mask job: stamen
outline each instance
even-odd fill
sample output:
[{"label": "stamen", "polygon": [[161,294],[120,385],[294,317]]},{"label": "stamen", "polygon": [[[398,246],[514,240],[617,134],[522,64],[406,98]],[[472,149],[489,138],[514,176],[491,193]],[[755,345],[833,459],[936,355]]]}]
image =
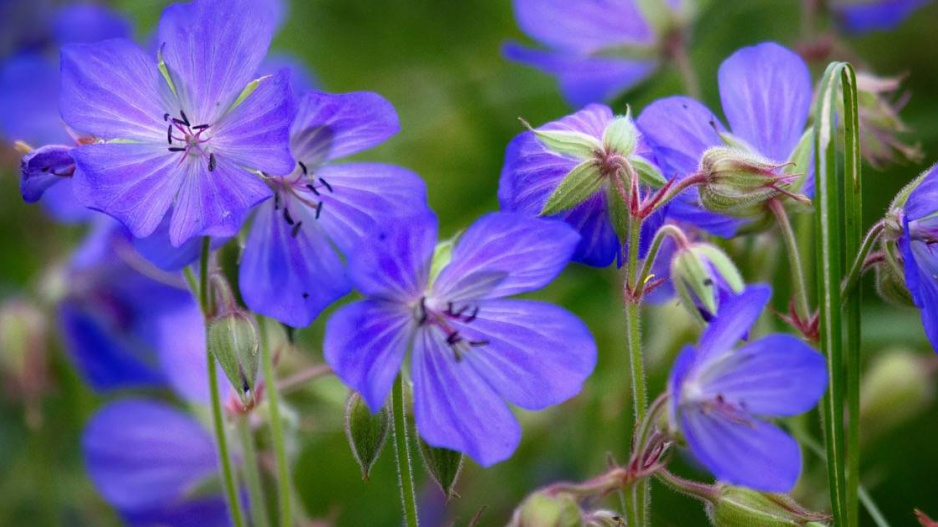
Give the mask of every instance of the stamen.
[{"label": "stamen", "polygon": [[175,124],[183,126],[189,126],[187,122],[179,119],[177,118],[173,118],[172,120]]},{"label": "stamen", "polygon": [[466,323],[470,323],[476,319],[479,312],[479,308],[480,307],[476,306],[473,311],[464,321]]},{"label": "stamen", "polygon": [[163,117],[164,121],[168,121],[170,116],[170,114],[169,113],[165,113]]},{"label": "stamen", "polygon": [[202,124],[200,125],[199,125],[192,127],[192,130],[202,131],[209,128],[211,126],[207,124]]},{"label": "stamen", "polygon": [[446,341],[448,345],[453,346],[462,341],[462,337],[460,335],[458,331],[454,331],[448,334]]},{"label": "stamen", "polygon": [[489,344],[491,342],[488,340],[485,339],[481,340],[469,341],[468,344],[472,347],[479,347],[484,346]]},{"label": "stamen", "polygon": [[167,138],[168,144],[172,144],[172,135],[173,125],[169,123],[167,131]]},{"label": "stamen", "polygon": [[291,237],[296,238],[299,232],[302,225],[302,220],[294,225],[291,232]]},{"label": "stamen", "polygon": [[315,215],[315,219],[319,220],[322,211],[323,205],[324,202],[320,201],[317,206],[316,209]]},{"label": "stamen", "polygon": [[211,173],[212,170],[213,172],[216,167],[216,159],[214,153],[210,153],[209,158],[208,168]]},{"label": "stamen", "polygon": [[184,111],[180,110],[180,114],[182,118],[183,122],[186,126],[190,126],[190,122],[187,117]]},{"label": "stamen", "polygon": [[429,315],[426,308],[426,298],[422,297],[420,300],[419,305],[421,316],[418,321],[418,325],[423,325],[428,321]]},{"label": "stamen", "polygon": [[298,162],[298,164],[302,171],[304,175],[308,175],[308,170],[306,165],[302,162]]},{"label": "stamen", "polygon": [[279,192],[275,192],[274,197],[274,202],[275,210],[279,210],[281,205]]},{"label": "stamen", "polygon": [[313,184],[307,184],[306,187],[307,188],[311,191],[317,196],[321,195],[320,194]]},{"label": "stamen", "polygon": [[321,177],[320,176],[319,180],[326,188],[330,193],[334,192],[332,187],[331,186],[326,180]]},{"label": "stamen", "polygon": [[187,150],[186,148],[178,147],[170,147],[167,149],[171,152],[183,152]]},{"label": "stamen", "polygon": [[284,211],[283,215],[286,222],[290,225],[294,225],[296,223],[295,222],[289,212],[289,209],[286,207],[284,207]]}]

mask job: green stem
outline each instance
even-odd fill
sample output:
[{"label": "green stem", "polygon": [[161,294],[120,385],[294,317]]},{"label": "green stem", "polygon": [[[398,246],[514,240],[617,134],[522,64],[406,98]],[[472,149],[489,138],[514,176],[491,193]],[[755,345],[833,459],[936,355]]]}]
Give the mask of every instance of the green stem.
[{"label": "green stem", "polygon": [[405,409],[404,404],[403,374],[399,374],[394,385],[392,395],[393,433],[395,444],[395,454],[398,471],[398,479],[403,510],[407,527],[418,527],[418,517],[413,478],[412,460],[408,443]]},{"label": "green stem", "polygon": [[846,301],[850,294],[857,285],[863,273],[863,269],[866,259],[878,240],[885,227],[884,221],[879,221],[871,227],[866,235],[847,276],[844,280],[841,290],[842,297],[842,301]]},{"label": "green stem", "polygon": [[[223,412],[220,397],[218,380],[214,357],[206,346],[208,373],[214,431],[218,449],[226,498],[234,527],[243,527],[244,523],[241,506],[229,452]],[[210,237],[203,237],[200,259],[199,300],[203,314],[207,320],[209,315],[208,266],[210,250]]]},{"label": "green stem", "polygon": [[666,238],[671,237],[679,246],[686,247],[690,243],[683,231],[675,225],[671,224],[664,224],[656,233],[654,237],[644,260],[642,268],[637,281],[637,289],[635,293],[635,298],[642,298],[645,288],[651,276],[651,270],[663,243]]},{"label": "green stem", "polygon": [[267,512],[266,502],[263,489],[253,434],[247,414],[237,417],[236,423],[242,447],[243,458],[243,469],[248,488],[251,504],[250,510],[253,527],[269,527],[270,523]]},{"label": "green stem", "polygon": [[811,309],[809,304],[804,272],[797,240],[787,213],[781,201],[777,200],[769,201],[769,207],[775,216],[780,229],[789,259],[796,300],[796,308],[798,316],[805,320],[811,315]]},{"label": "green stem", "polygon": [[283,422],[280,410],[280,399],[269,341],[268,341],[265,321],[262,317],[259,321],[260,342],[265,383],[265,394],[270,412],[270,423],[274,450],[276,459],[279,507],[279,524],[283,527],[292,527],[293,523],[291,491],[292,484],[284,437]]},{"label": "green stem", "polygon": [[[633,217],[629,225],[628,249],[626,275],[626,289],[632,293],[626,295],[625,312],[627,339],[627,351],[629,359],[632,396],[636,427],[645,420],[647,404],[646,382],[641,345],[640,297],[632,297],[633,293],[638,290],[639,284],[637,284],[640,239],[642,220]],[[636,484],[631,496],[633,500],[632,506],[636,511],[636,523],[629,524],[638,527],[644,527],[650,503],[650,488],[645,480]]]}]

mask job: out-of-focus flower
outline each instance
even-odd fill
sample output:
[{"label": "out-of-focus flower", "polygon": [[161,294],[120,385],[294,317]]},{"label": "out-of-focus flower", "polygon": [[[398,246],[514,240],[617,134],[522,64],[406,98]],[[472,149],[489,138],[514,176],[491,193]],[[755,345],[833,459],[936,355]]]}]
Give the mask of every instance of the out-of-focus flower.
[{"label": "out-of-focus flower", "polygon": [[858,33],[873,31],[884,31],[896,28],[917,10],[928,4],[931,0],[832,0],[829,7],[841,25],[849,32]]},{"label": "out-of-focus flower", "polygon": [[[519,135],[508,145],[499,183],[499,201],[502,209],[532,217],[544,215],[564,220],[582,235],[574,256],[575,261],[599,267],[623,262],[630,210],[622,195],[633,193],[633,187],[645,190],[652,184],[660,186],[666,183],[654,162],[651,151],[629,116],[614,116],[610,108],[602,105],[590,105],[576,113]],[[656,229],[664,221],[664,213],[653,213],[643,224],[641,253],[645,251]]]},{"label": "out-of-focus flower", "polygon": [[[716,116],[702,104],[688,97],[677,96],[661,99],[648,106],[637,119],[637,123],[667,177],[684,177],[700,170],[704,153],[713,147],[728,146],[742,154],[754,155],[777,167],[779,181],[776,192],[801,192],[808,195],[813,194],[813,170],[811,161],[810,136],[805,135],[805,126],[809,115],[812,93],[810,74],[804,61],[793,52],[775,43],[765,43],[738,50],[723,62],[719,70],[719,83],[722,105],[732,132],[728,131]],[[684,214],[688,221],[699,225],[712,233],[724,236],[732,235],[740,223],[721,216],[701,216],[700,204],[692,190],[674,202],[670,215]],[[784,180],[791,180],[791,185],[783,185]]]},{"label": "out-of-focus flower", "polygon": [[862,378],[860,416],[864,442],[871,442],[882,437],[918,416],[927,409],[934,399],[935,391],[934,381],[936,370],[934,357],[924,356],[902,349],[893,349],[880,351]]},{"label": "out-of-focus flower", "polygon": [[565,98],[576,108],[591,103],[608,101],[621,94],[653,73],[668,55],[670,42],[694,16],[696,2],[685,0],[664,0],[656,2],[645,2],[633,0],[583,0],[576,2],[561,0],[514,0],[513,5],[518,23],[524,32],[549,49],[534,49],[512,43],[507,44],[504,49],[505,56],[511,60],[532,66],[557,77]]},{"label": "out-of-focus flower", "polygon": [[861,152],[866,160],[874,167],[881,168],[891,163],[906,161],[920,162],[924,156],[918,144],[910,145],[903,143],[898,137],[909,130],[898,114],[908,98],[897,94],[901,82],[901,78],[880,78],[865,72],[857,72],[858,107],[860,124]]},{"label": "out-of-focus flower", "polygon": [[580,236],[563,222],[528,218],[508,213],[492,213],[481,218],[464,232],[454,246],[433,262],[437,233],[436,218],[430,214],[386,220],[349,256],[350,281],[367,298],[344,306],[328,321],[324,339],[324,354],[331,367],[347,385],[359,392],[374,413],[382,407],[411,345],[411,373],[417,430],[428,445],[460,451],[486,467],[510,457],[519,443],[521,429],[505,401],[532,411],[558,404],[577,394],[596,363],[596,347],[588,328],[569,312],[546,303],[504,297],[539,289],[551,281],[569,261]]},{"label": "out-of-focus flower", "polygon": [[191,3],[171,5],[164,13],[158,30],[159,55],[153,58],[128,40],[115,39],[93,44],[68,45],[62,50],[62,89],[60,107],[64,121],[74,129],[98,138],[98,142],[74,150],[77,169],[73,178],[76,194],[81,202],[119,219],[137,237],[147,237],[155,231],[167,214],[171,214],[168,236],[175,247],[198,235],[233,236],[251,207],[272,194],[258,173],[287,174],[296,166],[289,150],[289,130],[295,111],[288,70],[252,81],[252,77],[263,59],[275,29],[274,15],[266,3],[249,1],[197,0]]},{"label": "out-of-focus flower", "polygon": [[41,397],[49,387],[48,346],[48,333],[47,322],[39,308],[23,298],[12,298],[0,305],[0,378],[3,384],[3,392],[9,399],[22,402],[26,409],[27,423],[34,427],[41,423]]},{"label": "out-of-focus flower", "polygon": [[359,249],[361,238],[383,217],[416,212],[427,208],[425,185],[418,176],[406,169],[391,165],[359,162],[337,163],[333,161],[380,144],[399,130],[397,115],[389,102],[377,94],[365,92],[333,95],[319,92],[307,92],[301,96],[298,115],[292,127],[292,151],[299,164],[292,173],[284,177],[272,176],[265,178],[274,195],[259,207],[245,247],[240,273],[240,289],[247,305],[253,311],[276,319],[293,327],[306,327],[327,306],[351,290],[342,258]]},{"label": "out-of-focus flower", "polygon": [[686,347],[676,360],[669,379],[671,397],[670,420],[683,435],[692,454],[721,481],[767,492],[789,492],[801,473],[801,451],[796,441],[779,428],[761,419],[767,417],[796,415],[811,410],[826,389],[827,377],[824,358],[800,340],[787,335],[774,334],[734,349],[735,344],[746,334],[762,312],[772,292],[767,286],[754,286],[722,305],[721,311],[704,332],[696,348]]}]

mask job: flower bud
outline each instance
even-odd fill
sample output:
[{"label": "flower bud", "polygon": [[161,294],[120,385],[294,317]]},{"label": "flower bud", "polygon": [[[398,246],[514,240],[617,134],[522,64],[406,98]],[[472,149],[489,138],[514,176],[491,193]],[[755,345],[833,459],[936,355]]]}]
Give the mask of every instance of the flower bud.
[{"label": "flower bud", "polygon": [[75,170],[75,162],[71,155],[72,147],[61,145],[48,145],[26,153],[21,159],[21,172],[20,189],[23,200],[30,204],[39,200],[47,189],[66,178],[71,177]]},{"label": "flower bud", "polygon": [[443,448],[433,447],[419,438],[419,450],[425,467],[432,478],[438,485],[448,500],[456,496],[454,489],[460,475],[463,463],[463,455],[459,452]]},{"label": "flower bud", "polygon": [[[914,305],[913,299],[906,285],[903,272],[897,269],[889,262],[875,266],[876,289],[879,296],[887,302],[894,305],[910,307]],[[894,245],[889,243],[893,247],[886,250],[894,250]]]},{"label": "flower bud", "polygon": [[926,358],[905,350],[891,350],[879,354],[863,377],[861,387],[861,427],[864,432],[863,440],[870,441],[883,436],[918,415],[928,407],[934,398],[933,376],[934,368],[927,365]]},{"label": "flower bud", "polygon": [[711,521],[716,527],[804,527],[810,525],[821,525],[828,520],[827,516],[804,509],[787,495],[763,493],[746,488],[727,485],[720,485],[720,494],[715,503],[708,508]]},{"label": "flower bud", "polygon": [[373,414],[357,392],[352,392],[347,403],[345,418],[345,430],[354,458],[358,462],[364,480],[369,480],[371,470],[381,455],[389,433],[391,420],[386,407],[382,407],[377,413]]},{"label": "flower bud", "polygon": [[700,202],[709,210],[731,216],[747,218],[761,215],[766,202],[780,195],[792,195],[785,189],[793,180],[795,176],[778,173],[784,165],[772,162],[756,154],[739,148],[727,147],[714,147],[704,152],[699,168],[700,172],[706,175],[706,180],[700,187]]},{"label": "flower bud", "polygon": [[239,309],[227,311],[208,322],[207,332],[208,336],[207,341],[208,349],[219,363],[231,383],[236,389],[244,406],[249,406],[253,401],[259,368],[259,333],[255,320],[247,313]]},{"label": "flower bud", "polygon": [[904,144],[899,136],[910,131],[899,115],[899,112],[909,98],[898,94],[901,78],[880,78],[866,72],[858,72],[856,76],[858,97],[861,151],[866,160],[873,166],[880,169],[889,163],[902,162],[921,162],[923,154],[918,144]]},{"label": "flower bud", "polygon": [[540,492],[530,495],[516,510],[508,527],[580,527],[584,524],[580,509],[574,498],[567,494],[552,495],[544,492]]},{"label": "flower bud", "polygon": [[693,243],[676,251],[671,264],[671,278],[675,289],[684,306],[697,318],[703,322],[709,322],[718,312],[720,304],[728,298],[741,293],[745,286],[743,279],[737,268],[725,253],[715,246],[705,243]]}]

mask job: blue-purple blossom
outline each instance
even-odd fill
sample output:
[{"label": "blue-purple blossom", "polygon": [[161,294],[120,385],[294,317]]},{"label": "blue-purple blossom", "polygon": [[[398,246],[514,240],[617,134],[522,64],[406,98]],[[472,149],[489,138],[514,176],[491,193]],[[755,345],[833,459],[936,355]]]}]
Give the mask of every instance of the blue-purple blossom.
[{"label": "blue-purple blossom", "polygon": [[[805,131],[812,98],[812,87],[809,71],[803,60],[793,52],[775,43],[764,43],[738,50],[721,64],[718,77],[722,106],[732,134],[711,111],[698,101],[684,96],[674,96],[661,99],[646,107],[635,121],[654,152],[665,176],[681,179],[697,172],[703,153],[711,147],[722,146],[729,140],[733,146],[748,149],[779,165],[790,161]],[[721,236],[732,236],[740,225],[739,221],[702,210],[699,203],[697,189],[689,189],[672,202],[669,214]],[[813,193],[812,167],[797,166],[799,174],[807,170],[802,192],[809,195]]]},{"label": "blue-purple blossom", "polygon": [[676,359],[669,380],[671,398],[670,417],[673,424],[682,433],[691,452],[718,480],[767,492],[790,492],[801,473],[801,451],[796,441],[781,429],[762,419],[798,415],[814,407],[826,388],[827,376],[824,358],[802,341],[789,335],[773,334],[734,349],[736,343],[746,335],[763,310],[772,292],[766,286],[752,286],[740,295],[726,302],[701,337],[697,347],[686,347]]},{"label": "blue-purple blossom", "polygon": [[399,130],[397,115],[389,102],[377,94],[365,92],[338,94],[308,92],[300,97],[298,114],[292,128],[292,151],[299,164],[290,175],[281,177],[271,176],[266,180],[274,195],[259,207],[245,247],[239,277],[241,291],[247,305],[254,311],[295,327],[306,327],[327,306],[351,290],[343,257],[359,249],[361,238],[385,217],[427,209],[424,181],[411,171],[392,165],[358,162],[334,163],[334,161],[380,144]]},{"label": "blue-purple blossom", "polygon": [[[505,56],[512,60],[535,67],[557,77],[562,92],[567,100],[577,108],[591,103],[608,101],[624,92],[650,75],[660,64],[658,48],[661,36],[655,33],[635,0],[514,0],[513,5],[518,24],[524,32],[549,49],[537,49],[510,43],[504,47]],[[677,3],[671,0],[661,9],[675,9]]]},{"label": "blue-purple blossom", "polygon": [[429,445],[461,451],[487,467],[509,457],[518,446],[521,430],[506,402],[532,411],[561,403],[577,394],[596,363],[596,347],[588,328],[571,313],[550,304],[505,297],[542,288],[564,269],[580,237],[564,223],[494,212],[481,218],[464,232],[452,248],[451,259],[433,259],[437,238],[437,219],[431,214],[384,220],[349,258],[349,278],[366,299],[343,306],[327,323],[324,341],[324,356],[339,377],[361,395],[373,412],[381,409],[410,347],[415,420],[419,434]]},{"label": "blue-purple blossom", "polygon": [[938,277],[938,216],[938,166],[931,168],[908,196],[901,213],[903,231],[897,244],[902,256],[906,285],[916,306],[921,310],[921,318],[926,334],[934,349],[938,351]]},{"label": "blue-purple blossom", "polygon": [[116,509],[127,524],[137,527],[226,527],[230,525],[225,501],[220,494],[198,496],[194,494],[198,487],[215,477],[218,472],[218,460],[214,440],[198,421],[167,404],[143,399],[128,399],[109,404],[95,414],[85,428],[82,439],[82,451],[88,473],[102,497]]},{"label": "blue-purple blossom", "polygon": [[917,10],[928,4],[931,0],[833,0],[829,6],[839,23],[849,32],[856,33],[891,30],[897,27]]},{"label": "blue-purple blossom", "polygon": [[158,29],[159,53],[154,57],[127,40],[117,39],[97,43],[65,46],[62,52],[62,89],[60,107],[66,125],[98,138],[97,143],[80,147],[73,153],[77,167],[73,180],[76,194],[82,203],[117,218],[137,237],[148,237],[170,214],[169,238],[176,247],[196,236],[231,236],[237,233],[249,209],[272,194],[259,173],[287,174],[296,166],[289,150],[289,130],[295,111],[288,70],[250,82],[265,55],[275,28],[274,14],[267,3],[244,0],[196,0],[192,3],[171,5],[164,13]]},{"label": "blue-purple blossom", "polygon": [[[591,197],[576,206],[551,216],[567,222],[582,235],[573,257],[575,261],[598,267],[623,262],[626,251],[621,237],[622,223],[629,212],[612,178],[621,177],[622,163],[640,159],[652,167],[654,156],[642,137],[636,134],[631,152],[623,153],[603,143],[605,132],[616,119],[609,107],[594,104],[566,117],[539,127],[537,131],[573,132],[585,135],[604,145],[593,154],[603,180]],[[546,204],[563,179],[584,161],[572,155],[552,150],[539,139],[534,131],[527,131],[514,138],[508,145],[500,178],[498,196],[501,209],[533,217],[540,216]],[[642,253],[656,229],[663,223],[664,215],[656,212],[645,221],[642,228]],[[624,177],[623,185],[628,192],[628,179]]]}]

